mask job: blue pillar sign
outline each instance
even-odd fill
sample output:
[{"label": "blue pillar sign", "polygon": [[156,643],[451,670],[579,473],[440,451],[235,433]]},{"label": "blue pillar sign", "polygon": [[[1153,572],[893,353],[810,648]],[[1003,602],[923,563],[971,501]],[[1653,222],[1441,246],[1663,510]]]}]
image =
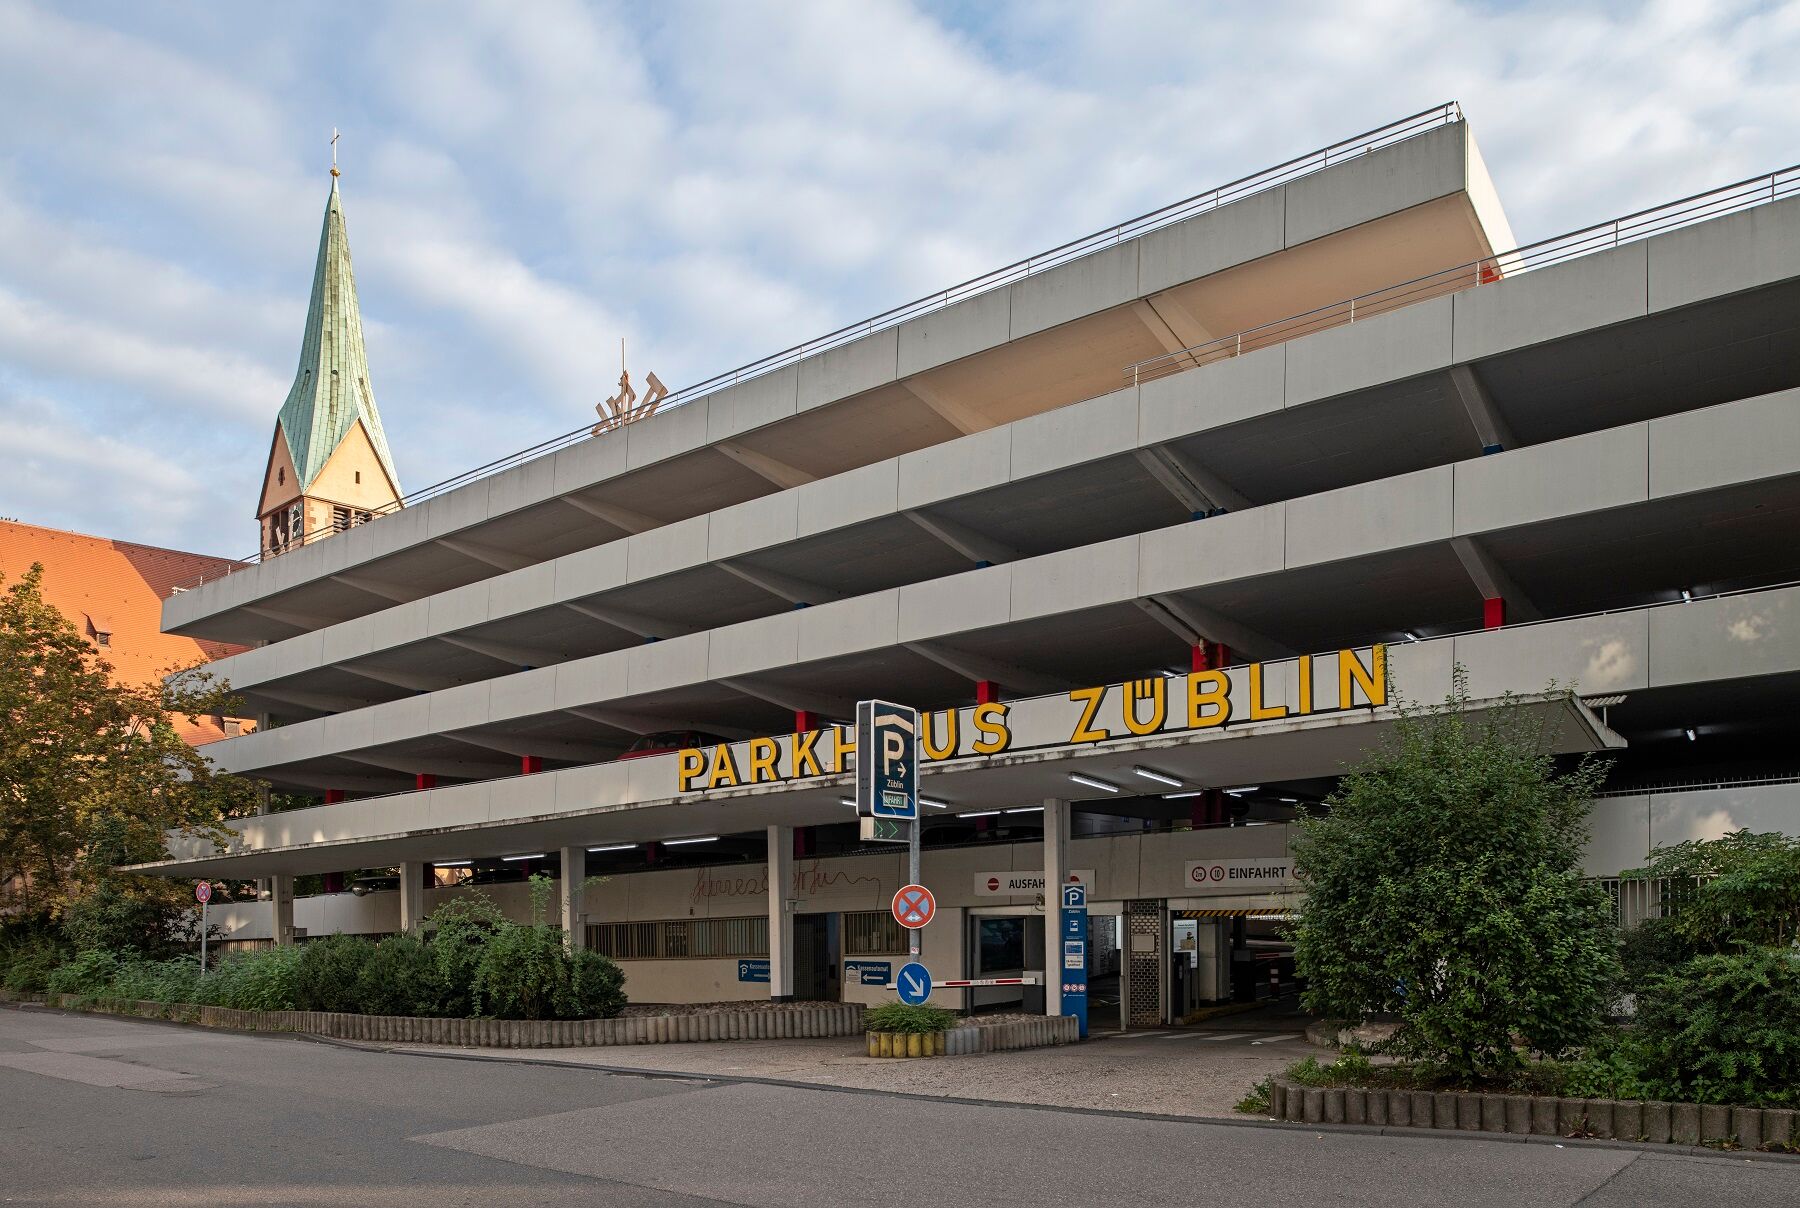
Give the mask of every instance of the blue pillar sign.
[{"label": "blue pillar sign", "polygon": [[1086,886],[1079,884],[1069,884],[1062,887],[1061,910],[1061,944],[1060,977],[1062,1014],[1077,1017],[1080,1037],[1086,1039],[1089,1034],[1088,989],[1088,917],[1086,907]]},{"label": "blue pillar sign", "polygon": [[918,816],[917,789],[918,778],[919,720],[916,710],[889,702],[869,700],[857,703],[855,800],[860,817],[891,820],[916,820]]}]

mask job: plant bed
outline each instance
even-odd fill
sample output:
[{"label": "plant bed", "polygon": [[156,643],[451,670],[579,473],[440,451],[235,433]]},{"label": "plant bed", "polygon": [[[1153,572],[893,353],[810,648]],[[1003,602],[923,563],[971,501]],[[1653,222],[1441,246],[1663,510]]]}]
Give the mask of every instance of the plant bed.
[{"label": "plant bed", "polygon": [[893,1058],[970,1055],[1071,1043],[1080,1037],[1076,1018],[1012,1015],[964,1020],[952,1012],[938,1008],[891,1003],[871,1008],[865,1016],[869,1057]]}]

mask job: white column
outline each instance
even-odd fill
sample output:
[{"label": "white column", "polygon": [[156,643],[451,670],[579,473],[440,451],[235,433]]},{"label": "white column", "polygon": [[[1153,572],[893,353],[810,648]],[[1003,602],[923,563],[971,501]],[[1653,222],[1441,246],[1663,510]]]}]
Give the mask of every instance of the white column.
[{"label": "white column", "polygon": [[788,899],[792,891],[793,869],[793,827],[772,825],[767,827],[768,919],[770,977],[770,996],[773,1001],[787,1001],[793,997],[794,989],[792,964],[794,917],[788,907]]},{"label": "white column", "polygon": [[1070,828],[1070,808],[1068,800],[1049,798],[1044,801],[1043,825],[1044,829],[1044,987],[1046,1015],[1061,1015],[1060,991],[1061,955],[1061,887],[1068,877],[1069,865],[1067,848]]},{"label": "white column", "polygon": [[400,895],[400,931],[405,933],[414,931],[422,920],[424,908],[424,865],[420,862],[403,862],[399,869]]},{"label": "white column", "polygon": [[561,925],[565,933],[566,942],[573,950],[585,947],[583,886],[586,878],[586,846],[560,848],[561,888]]},{"label": "white column", "polygon": [[294,883],[292,875],[276,875],[269,878],[272,913],[272,933],[275,945],[292,945],[295,941],[294,926]]}]

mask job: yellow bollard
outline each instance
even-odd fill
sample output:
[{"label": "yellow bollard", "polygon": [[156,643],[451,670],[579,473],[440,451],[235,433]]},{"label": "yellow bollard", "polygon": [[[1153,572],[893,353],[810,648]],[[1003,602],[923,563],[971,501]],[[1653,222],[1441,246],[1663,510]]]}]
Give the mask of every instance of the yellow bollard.
[{"label": "yellow bollard", "polygon": [[879,1056],[879,1034],[871,1032],[866,1034],[867,1048],[867,1055],[872,1058]]},{"label": "yellow bollard", "polygon": [[946,1056],[946,1033],[941,1031],[932,1034],[932,1045],[931,1056]]},{"label": "yellow bollard", "polygon": [[907,1057],[916,1058],[924,1055],[924,1037],[917,1033],[911,1033],[907,1035],[906,1052]]},{"label": "yellow bollard", "polygon": [[890,1058],[894,1056],[893,1047],[893,1033],[879,1033],[879,1041],[878,1056],[885,1058]]}]

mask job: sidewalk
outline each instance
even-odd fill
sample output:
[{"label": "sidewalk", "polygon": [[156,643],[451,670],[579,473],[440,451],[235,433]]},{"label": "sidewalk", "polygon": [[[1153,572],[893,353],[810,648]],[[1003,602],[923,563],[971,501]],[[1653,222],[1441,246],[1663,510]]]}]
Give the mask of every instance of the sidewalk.
[{"label": "sidewalk", "polygon": [[1164,1029],[1157,1033],[1091,1040],[1068,1046],[950,1058],[893,1060],[869,1058],[859,1038],[748,1041],[550,1049],[473,1049],[418,1045],[380,1046],[390,1051],[461,1055],[691,1075],[760,1078],[861,1089],[1049,1106],[1103,1109],[1205,1117],[1227,1117],[1251,1085],[1305,1055],[1326,1055],[1298,1038],[1267,1045],[1210,1043],[1210,1037]]}]

